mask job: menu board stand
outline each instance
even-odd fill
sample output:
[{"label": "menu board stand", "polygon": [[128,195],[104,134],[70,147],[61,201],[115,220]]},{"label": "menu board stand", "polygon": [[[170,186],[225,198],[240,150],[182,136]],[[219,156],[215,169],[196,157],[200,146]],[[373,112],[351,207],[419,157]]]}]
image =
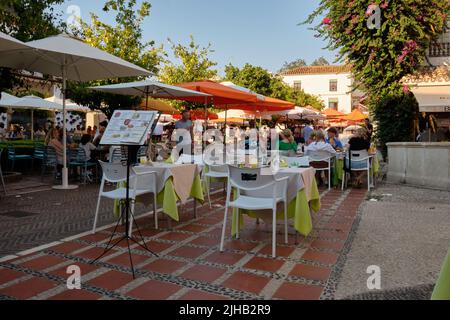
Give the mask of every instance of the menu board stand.
[{"label": "menu board stand", "polygon": [[[108,242],[102,254],[90,263],[93,264],[118,245],[123,241],[126,241],[129,255],[133,278],[135,278],[135,275],[130,246],[130,242],[134,242],[151,254],[158,256],[156,253],[149,249],[142,234],[131,210],[131,200],[129,196],[130,174],[130,169],[137,161],[137,154],[140,147],[145,144],[148,135],[151,129],[157,113],[145,111],[123,111],[117,110],[113,115],[113,119],[117,120],[120,115],[124,114],[134,116],[135,122],[121,119],[115,122],[111,121],[106,129],[100,144],[112,144],[127,148],[126,170],[126,197],[122,202],[122,211]],[[122,125],[119,123],[128,123],[128,125],[135,123],[134,127],[128,127],[128,129],[132,129],[139,125],[138,130],[125,130],[119,128],[120,131],[128,131],[124,134],[129,136],[123,136],[119,137],[117,131],[117,125]],[[112,244],[112,240],[117,233],[118,225],[125,219],[125,231],[123,235]],[[136,239],[129,233],[129,225],[132,218],[140,239]],[[140,113],[139,117],[135,117],[135,113]],[[130,138],[128,142],[126,138]],[[140,134],[135,134],[136,131]]]}]

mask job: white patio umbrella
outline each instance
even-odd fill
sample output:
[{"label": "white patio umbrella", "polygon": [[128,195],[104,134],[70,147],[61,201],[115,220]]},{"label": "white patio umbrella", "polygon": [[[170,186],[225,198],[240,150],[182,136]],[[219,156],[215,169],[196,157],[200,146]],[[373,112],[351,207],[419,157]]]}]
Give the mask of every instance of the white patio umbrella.
[{"label": "white patio umbrella", "polygon": [[[146,109],[148,106],[148,97],[181,100],[188,98],[197,97],[208,97],[211,95],[195,91],[186,89],[176,86],[169,85],[155,81],[145,80],[141,81],[100,86],[94,87],[90,87],[90,89],[103,92],[125,95],[145,97],[146,105]],[[161,112],[159,112],[158,118],[154,124],[151,133],[152,133],[161,115]]]},{"label": "white patio umbrella", "polygon": [[92,87],[89,88],[94,90],[111,93],[125,95],[147,97],[170,99],[181,99],[191,97],[209,97],[210,95],[196,91],[194,91],[154,81],[146,80],[142,81],[132,82]]},{"label": "white patio umbrella", "polygon": [[[88,112],[92,110],[89,107],[83,106],[77,104],[71,100],[70,99],[66,99],[65,103],[66,109],[66,111],[74,111],[87,113]],[[61,108],[56,111],[62,111],[62,99],[59,98],[55,96],[51,96],[53,97],[46,98],[45,100],[59,104]]]},{"label": "white patio umbrella", "polygon": [[26,44],[2,32],[0,32],[0,51],[18,50],[23,49],[27,49],[28,47]]},{"label": "white patio umbrella", "polygon": [[27,109],[31,110],[31,139],[34,140],[34,110],[61,110],[62,106],[59,104],[50,101],[46,101],[46,100],[36,96],[30,95],[32,96],[26,96],[18,99],[15,103],[11,105],[12,108]]},{"label": "white patio umbrella", "polygon": [[263,116],[267,116],[276,115],[286,116],[292,119],[297,119],[318,120],[325,119],[325,115],[324,117],[320,112],[316,111],[303,107],[295,107],[295,108],[291,110],[272,112],[266,112],[262,113]]},{"label": "white patio umbrella", "polygon": [[253,94],[257,96],[258,100],[264,101],[265,100],[265,96],[257,93],[247,88],[237,85],[232,82],[228,81],[223,81],[225,82],[221,82],[221,84],[231,88],[249,93]]},{"label": "white patio umbrella", "polygon": [[0,106],[4,107],[8,107],[21,100],[17,97],[9,94],[5,92],[1,92],[0,105]]},{"label": "white patio umbrella", "polygon": [[0,65],[13,68],[39,72],[50,75],[62,77],[63,107],[63,142],[64,148],[63,159],[62,186],[55,187],[59,189],[72,189],[77,187],[68,185],[68,173],[66,151],[66,108],[65,104],[66,96],[66,80],[85,81],[113,78],[143,76],[149,76],[150,72],[144,69],[101,50],[93,47],[73,37],[63,34],[57,36],[53,36],[39,40],[33,41],[26,43],[28,47],[16,49],[0,50]]}]

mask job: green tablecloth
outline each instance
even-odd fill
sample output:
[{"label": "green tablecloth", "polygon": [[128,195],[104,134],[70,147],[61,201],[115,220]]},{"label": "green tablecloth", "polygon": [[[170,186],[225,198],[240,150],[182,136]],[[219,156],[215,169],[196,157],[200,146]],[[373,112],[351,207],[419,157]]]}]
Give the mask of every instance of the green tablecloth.
[{"label": "green tablecloth", "polygon": [[449,250],[446,257],[444,262],[438,279],[432,294],[431,300],[450,300],[450,250]]},{"label": "green tablecloth", "polygon": [[[172,177],[166,180],[163,190],[157,195],[157,203],[162,206],[164,212],[174,220],[179,221],[179,218],[177,202],[179,198],[175,191]],[[193,182],[190,193],[190,196],[195,199],[200,201],[202,203],[204,202],[204,198],[202,184],[201,180],[199,175],[196,175]],[[120,201],[115,200],[114,209],[114,213],[116,217],[120,217]],[[138,196],[137,202],[140,202],[145,195],[144,195],[139,198]],[[122,185],[124,186],[127,184],[123,183]]]},{"label": "green tablecloth", "polygon": [[[172,178],[169,178],[165,183],[164,189],[157,195],[157,202],[160,206],[162,203],[163,212],[170,216],[173,220],[179,221],[178,209],[177,202],[179,199],[175,191]],[[203,203],[204,199],[202,184],[201,180],[199,175],[196,175],[193,182],[191,189],[190,196],[195,199]]]},{"label": "green tablecloth", "polygon": [[[344,161],[345,160],[341,159],[334,158],[334,166],[332,172],[332,186],[337,187],[341,185],[344,173]],[[372,160],[371,173],[373,177],[376,177],[379,171],[380,166],[379,159],[377,155],[375,155]]]},{"label": "green tablecloth", "polygon": [[[305,189],[298,190],[296,197],[288,204],[288,218],[293,219],[295,228],[302,236],[308,236],[313,229],[310,208],[315,212],[319,212],[321,205],[320,200],[320,196],[315,179],[313,180],[311,191],[311,199],[308,201]],[[258,218],[259,216],[258,211],[242,210],[238,210],[240,215],[239,221],[240,229],[244,228],[244,220],[242,215],[246,214],[254,218]],[[232,219],[232,236],[236,235],[236,209],[234,209]],[[284,214],[283,210],[277,210],[277,219],[284,219]],[[233,196],[237,196],[235,192]]]}]

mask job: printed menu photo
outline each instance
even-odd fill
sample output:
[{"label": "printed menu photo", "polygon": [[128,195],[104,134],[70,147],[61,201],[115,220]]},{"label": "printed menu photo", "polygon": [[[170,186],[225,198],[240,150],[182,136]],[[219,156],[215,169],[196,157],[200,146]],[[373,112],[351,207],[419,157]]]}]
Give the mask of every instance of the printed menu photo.
[{"label": "printed menu photo", "polygon": [[124,110],[116,110],[112,116],[100,143],[106,145],[114,145],[133,144],[140,145],[144,144],[151,130],[153,122],[154,122],[157,116],[158,111],[146,111]]}]

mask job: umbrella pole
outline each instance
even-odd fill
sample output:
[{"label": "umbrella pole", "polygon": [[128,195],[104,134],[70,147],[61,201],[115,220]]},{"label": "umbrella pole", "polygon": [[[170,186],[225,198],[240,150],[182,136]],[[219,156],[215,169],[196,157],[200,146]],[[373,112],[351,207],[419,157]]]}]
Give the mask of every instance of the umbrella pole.
[{"label": "umbrella pole", "polygon": [[31,110],[31,140],[34,141],[34,110]]},{"label": "umbrella pole", "polygon": [[55,189],[60,189],[64,190],[75,189],[79,187],[75,185],[68,185],[68,178],[67,155],[67,143],[66,120],[66,80],[67,82],[66,75],[66,62],[64,57],[64,64],[62,67],[62,87],[63,99],[62,103],[63,107],[62,113],[63,111],[63,158],[62,181],[62,185],[52,187]]},{"label": "umbrella pole", "polygon": [[[206,149],[206,140],[204,143],[203,138],[207,136],[205,135],[208,127],[207,115],[207,111],[208,99],[206,95],[205,97],[205,104],[204,109],[205,107],[205,112],[204,127],[205,127],[202,138],[201,139],[202,150]],[[194,153],[195,155],[195,152]]]}]

